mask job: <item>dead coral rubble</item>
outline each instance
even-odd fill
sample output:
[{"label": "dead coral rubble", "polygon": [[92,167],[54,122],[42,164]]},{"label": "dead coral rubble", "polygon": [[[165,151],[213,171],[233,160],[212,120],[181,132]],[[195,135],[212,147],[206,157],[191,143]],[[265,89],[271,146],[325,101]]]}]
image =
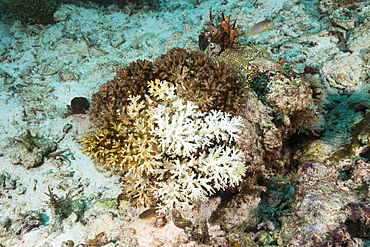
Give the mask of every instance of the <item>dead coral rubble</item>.
[{"label": "dead coral rubble", "polygon": [[57,143],[53,141],[38,135],[32,135],[30,131],[28,129],[18,137],[12,138],[12,143],[6,147],[2,153],[7,154],[11,159],[11,163],[15,165],[22,165],[27,169],[40,166],[44,163],[44,159],[49,154],[57,149],[58,145]]}]

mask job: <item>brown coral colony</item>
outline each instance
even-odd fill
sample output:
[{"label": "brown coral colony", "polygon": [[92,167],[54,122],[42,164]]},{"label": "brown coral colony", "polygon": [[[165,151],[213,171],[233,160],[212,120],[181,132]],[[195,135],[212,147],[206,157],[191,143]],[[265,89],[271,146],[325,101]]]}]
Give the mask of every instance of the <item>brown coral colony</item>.
[{"label": "brown coral colony", "polygon": [[147,93],[147,89],[146,85],[148,80],[153,80],[152,68],[153,66],[152,62],[144,60],[137,60],[136,62],[132,62],[126,67],[120,69],[114,79],[103,84],[98,92],[92,95],[92,101],[90,113],[99,127],[105,127],[103,128],[111,127],[111,123],[121,120],[119,114],[119,110],[124,108],[127,104],[127,100],[130,95],[138,95],[143,96]]},{"label": "brown coral colony", "polygon": [[181,85],[177,93],[183,98],[194,102],[203,110],[217,109],[231,113],[236,114],[242,110],[241,107],[246,101],[246,94],[244,90],[244,83],[240,82],[237,71],[227,63],[220,61],[215,61],[203,53],[194,51],[189,52],[181,48],[174,48],[152,62],[144,60],[139,60],[135,62],[131,62],[127,67],[120,69],[114,79],[102,85],[99,91],[92,96],[92,103],[90,113],[99,127],[110,128],[112,123],[118,120],[123,121],[122,117],[119,113],[127,104],[127,100],[129,96],[139,95],[143,97],[147,92],[147,82],[154,79],[165,80]]}]

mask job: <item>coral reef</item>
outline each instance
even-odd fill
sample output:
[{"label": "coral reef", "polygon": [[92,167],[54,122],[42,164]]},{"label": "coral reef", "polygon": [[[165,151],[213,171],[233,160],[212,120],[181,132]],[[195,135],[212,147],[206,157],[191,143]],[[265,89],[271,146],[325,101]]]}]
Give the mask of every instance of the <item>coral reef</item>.
[{"label": "coral reef", "polygon": [[332,2],[337,4],[339,8],[340,7],[346,6],[348,5],[361,2],[365,2],[365,0],[333,0]]},{"label": "coral reef", "polygon": [[174,208],[182,212],[191,210],[197,202],[204,201],[215,192],[238,184],[245,171],[244,162],[244,154],[231,144],[238,138],[243,120],[239,117],[232,117],[228,114],[215,110],[208,112],[203,112],[193,102],[184,100],[175,94],[175,85],[171,86],[169,82],[156,80],[148,83],[150,96],[144,95],[145,101],[139,101],[140,95],[128,97],[129,104],[118,111],[118,119],[110,129],[100,129],[86,135],[82,142],[84,153],[90,156],[99,163],[103,163],[104,169],[117,171],[124,175],[123,181],[126,194],[138,205],[147,205],[153,203],[153,197],[161,202],[158,205],[159,212],[168,213]]},{"label": "coral reef", "polygon": [[[351,126],[351,135],[350,137],[351,141],[346,143],[343,148],[339,150],[332,154],[331,160],[337,160],[337,161],[346,157],[349,157],[353,155],[359,156],[363,158],[370,159],[370,135],[369,137],[370,129],[370,113],[365,109],[365,115],[360,122],[356,124]],[[369,107],[360,103],[355,107],[359,109],[363,107],[366,109]]]},{"label": "coral reef", "polygon": [[[139,60],[120,70],[114,80],[108,82],[102,86],[100,91],[93,96],[91,113],[99,129],[86,135],[82,143],[84,152],[92,157],[103,168],[122,175],[123,194],[136,205],[157,205],[158,211],[167,214],[173,209],[185,213],[217,191],[238,184],[239,192],[243,196],[225,201],[210,219],[219,218],[219,224],[229,231],[235,228],[245,231],[251,231],[250,236],[262,226],[265,232],[260,232],[253,237],[246,237],[228,241],[255,241],[260,245],[276,244],[279,240],[278,234],[283,223],[283,217],[294,200],[295,195],[291,177],[285,178],[291,169],[292,152],[284,142],[295,133],[316,133],[323,123],[323,102],[322,95],[317,86],[294,72],[287,72],[281,64],[272,62],[267,52],[263,48],[238,46],[224,50],[216,61],[198,52],[188,52],[183,49],[175,48],[151,62]],[[220,124],[219,131],[223,132],[221,112],[214,110],[219,110],[242,116],[235,140],[230,142],[230,132],[224,137],[209,136],[208,140],[199,132],[205,123],[209,126],[216,122]],[[211,170],[216,171],[223,167],[217,160],[232,160],[235,170],[238,163],[243,165],[237,174],[246,173],[242,181],[234,183],[228,180],[222,185],[218,182],[227,179],[219,174],[212,182],[208,176],[212,171],[205,169],[212,159],[215,165]],[[228,146],[244,152],[243,156],[229,151]],[[261,191],[263,195],[263,205],[259,207]],[[190,225],[189,221],[185,220],[184,225]],[[273,182],[266,181],[275,176]],[[149,80],[148,87],[142,86]],[[246,207],[246,201],[252,201]]]},{"label": "coral reef", "polygon": [[237,231],[233,231],[226,235],[227,242],[228,246],[235,247],[243,246],[252,247],[256,247],[258,246],[251,237],[249,237],[246,233]]},{"label": "coral reef", "polygon": [[[279,245],[289,245],[292,243],[308,246],[343,246],[368,242],[370,221],[369,212],[370,212],[369,189],[368,180],[370,168],[370,164],[365,162],[360,158],[356,158],[354,163],[346,159],[326,165],[316,162],[312,160],[304,164],[301,168],[290,180],[294,185],[296,192],[296,198],[291,207],[292,212],[281,217],[282,221],[282,227],[277,240]],[[346,175],[342,174],[346,171]]]},{"label": "coral reef", "polygon": [[337,239],[345,243],[350,244],[351,241],[354,242],[354,240],[361,239],[368,240],[370,237],[370,219],[369,215],[370,211],[370,204],[358,203],[352,202],[347,205],[347,207],[351,212],[351,216],[347,219],[345,223],[340,226],[338,230],[343,230],[341,231],[336,231],[339,232],[335,235]]},{"label": "coral reef", "polygon": [[[258,182],[272,177],[272,173],[262,165],[278,158],[283,147],[283,141],[296,132],[315,131],[322,123],[322,100],[309,82],[294,74],[285,73],[283,67],[268,60],[268,55],[264,50],[241,47],[237,49],[228,49],[221,55],[221,59],[230,62],[236,69],[225,62],[212,59],[198,52],[190,52],[176,47],[152,62],[139,60],[130,64],[118,72],[114,79],[102,85],[100,91],[93,95],[90,113],[100,128],[85,136],[83,143],[83,152],[89,155],[104,168],[124,175],[122,182],[128,197],[139,205],[151,205],[157,198],[164,203],[159,206],[163,212],[168,212],[174,207],[184,212],[193,207],[193,201],[202,201],[213,191],[208,189],[207,183],[195,186],[193,191],[202,186],[206,189],[194,198],[192,193],[179,200],[176,194],[177,190],[188,191],[183,186],[187,184],[186,178],[175,174],[177,167],[190,166],[196,173],[190,172],[189,168],[180,168],[185,172],[203,179],[207,177],[205,171],[198,168],[197,159],[203,159],[204,150],[214,159],[220,159],[221,150],[217,151],[214,144],[223,145],[229,137],[223,137],[215,142],[215,136],[205,141],[203,136],[193,137],[192,131],[198,132],[205,123],[203,119],[209,124],[223,118],[215,109],[244,116],[244,123],[248,126],[243,129],[238,147],[243,150],[247,158],[248,163],[252,164],[252,159],[263,159],[244,169],[251,175],[242,183],[244,187],[259,188]],[[233,157],[233,151],[225,149],[224,157]],[[258,135],[253,129],[262,129],[263,140]],[[213,181],[213,186],[217,185],[216,189],[225,188],[226,184],[218,185]],[[246,91],[244,81],[250,83],[251,90]],[[264,146],[265,154],[261,150],[255,140]],[[204,111],[211,111],[210,115],[199,112],[198,107]],[[174,157],[181,157],[176,164],[171,161]],[[192,127],[188,126],[189,121],[196,121]],[[158,80],[166,80],[168,84],[164,84]],[[169,177],[179,179],[170,182]],[[177,96],[172,92],[176,89]],[[165,108],[162,102],[167,102]],[[259,107],[244,107],[247,105]],[[152,81],[154,77],[160,79]],[[147,80],[151,82],[146,86]]]},{"label": "coral reef", "polygon": [[[260,183],[274,176],[274,172],[284,174],[290,166],[290,149],[286,141],[295,133],[306,133],[315,134],[322,126],[325,122],[323,116],[324,100],[321,92],[314,83],[291,71],[286,71],[282,65],[272,61],[267,51],[259,47],[247,47],[240,45],[239,47],[226,49],[218,58],[233,65],[239,73],[239,77],[246,81],[246,104],[241,114],[246,121],[244,122],[245,128],[241,136],[239,146],[245,151],[248,163],[253,164],[247,167],[248,175],[248,183],[244,183],[243,185],[252,187],[257,185],[253,179],[257,179]],[[263,169],[264,165],[274,170]]]},{"label": "coral reef", "polygon": [[332,150],[333,152],[332,146],[328,142],[318,139],[320,140],[316,140],[308,142],[300,146],[299,150],[296,151],[293,155],[293,162],[302,166],[308,162],[312,160],[323,163],[324,162],[332,155]]},{"label": "coral reef", "polygon": [[128,103],[129,96],[140,95],[142,98],[148,91],[147,86],[147,82],[154,79],[152,72],[153,63],[145,60],[139,60],[135,62],[131,62],[127,67],[120,69],[114,79],[106,83],[101,86],[99,92],[92,95],[90,113],[94,121],[100,126],[105,128],[110,127],[110,123],[118,122],[119,118],[117,111],[124,108]]},{"label": "coral reef", "polygon": [[292,181],[291,176],[286,178],[280,175],[275,177],[268,181],[267,191],[261,194],[261,203],[260,207],[261,213],[261,220],[267,227],[273,230],[279,228],[280,230],[283,215],[291,213],[290,208],[295,199],[295,191]]},{"label": "coral reef", "polygon": [[[272,62],[269,54],[263,47],[255,46],[251,46],[239,45],[241,46],[231,48],[227,48],[224,52],[220,54],[219,59],[228,63],[236,68],[240,75],[245,81],[248,86],[259,76],[265,71],[269,70],[278,71],[283,71],[284,69],[276,63]],[[257,63],[264,66],[264,71],[255,65],[253,65]]]},{"label": "coral reef", "polygon": [[364,158],[368,157],[368,142],[367,140],[369,128],[369,116],[368,112],[370,108],[369,101],[370,97],[369,88],[367,85],[360,90],[354,93],[350,97],[340,98],[333,98],[332,100],[342,99],[326,116],[326,124],[324,125],[325,131],[322,138],[326,143],[330,143],[332,147],[333,152],[330,153],[330,161],[335,162],[354,156],[359,158],[359,156]]},{"label": "coral reef", "polygon": [[260,195],[261,191],[257,189],[256,190],[250,189],[244,189],[243,191],[231,193],[230,191],[223,193],[221,197],[222,199],[220,204],[218,208],[214,211],[209,219],[210,224],[220,224],[225,231],[229,232],[234,229],[238,229],[245,232],[257,229],[259,222],[261,222],[261,211],[259,207],[261,200]]},{"label": "coral reef", "polygon": [[[151,160],[160,158],[160,153],[157,149],[158,144],[150,132],[154,124],[150,118],[151,116],[148,112],[148,108],[154,103],[149,101],[143,101],[139,102],[140,96],[127,98],[130,103],[119,112],[121,121],[110,122],[114,125],[109,129],[100,129],[86,135],[82,141],[84,153],[91,155],[93,159],[99,163],[103,163],[106,170],[118,170],[122,172],[126,172],[128,167],[132,166],[139,167],[139,166],[148,167],[154,166],[156,164],[150,164]],[[142,171],[147,173],[148,171]]]}]

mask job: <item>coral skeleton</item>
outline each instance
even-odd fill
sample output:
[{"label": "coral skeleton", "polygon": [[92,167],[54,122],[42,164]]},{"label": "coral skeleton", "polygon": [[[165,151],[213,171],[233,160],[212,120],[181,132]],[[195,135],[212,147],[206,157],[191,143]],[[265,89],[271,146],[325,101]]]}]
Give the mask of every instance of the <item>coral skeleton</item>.
[{"label": "coral skeleton", "polygon": [[122,120],[112,124],[112,128],[108,130],[98,130],[86,136],[83,141],[85,153],[92,156],[96,161],[103,163],[106,169],[116,171],[121,171],[123,175],[124,189],[127,196],[134,200],[134,204],[146,206],[155,200],[158,201],[158,212],[168,214],[175,208],[181,212],[187,212],[193,209],[196,203],[206,201],[208,197],[216,192],[239,184],[246,169],[244,163],[245,158],[243,152],[234,146],[244,122],[241,117],[233,117],[229,114],[218,110],[201,111],[195,103],[180,98],[176,93],[176,86],[166,81],[155,80],[148,83],[150,96],[145,95],[145,100],[140,100],[141,96],[130,96],[128,106],[121,110],[119,115]]}]

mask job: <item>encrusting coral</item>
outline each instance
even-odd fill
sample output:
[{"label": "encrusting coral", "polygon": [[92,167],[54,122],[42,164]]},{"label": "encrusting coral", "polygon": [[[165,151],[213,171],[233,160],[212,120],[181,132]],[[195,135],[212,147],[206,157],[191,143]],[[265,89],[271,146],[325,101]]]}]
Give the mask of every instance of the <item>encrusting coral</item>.
[{"label": "encrusting coral", "polygon": [[105,169],[123,172],[124,192],[139,205],[149,205],[154,199],[158,201],[159,212],[168,213],[174,208],[183,212],[189,211],[194,207],[194,203],[204,201],[211,195],[220,190],[237,185],[241,180],[245,170],[243,152],[234,147],[233,143],[237,139],[242,127],[242,119],[217,110],[213,110],[209,112],[201,111],[197,105],[190,101],[186,101],[177,95],[175,86],[166,81],[155,80],[148,83],[150,96],[144,95],[145,101],[140,101],[141,96],[129,96],[128,105],[118,112],[119,120],[112,124],[113,128],[98,130],[86,135],[82,142],[83,146],[83,152],[91,156],[97,161],[105,164]]}]

